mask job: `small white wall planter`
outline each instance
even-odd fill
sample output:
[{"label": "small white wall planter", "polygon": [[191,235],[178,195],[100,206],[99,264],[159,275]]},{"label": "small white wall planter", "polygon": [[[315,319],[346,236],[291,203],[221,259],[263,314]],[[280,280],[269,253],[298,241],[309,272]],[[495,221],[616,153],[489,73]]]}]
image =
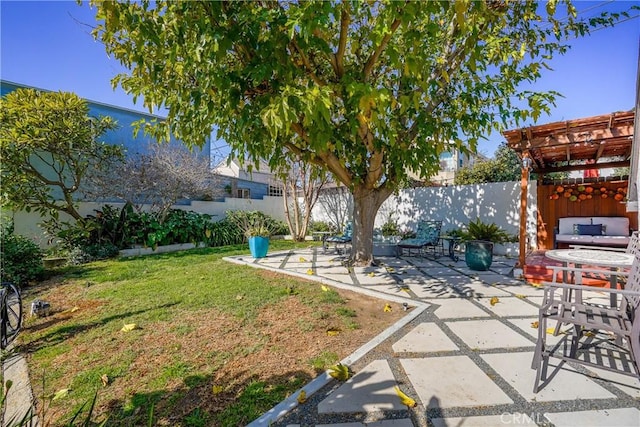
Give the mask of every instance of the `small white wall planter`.
[{"label": "small white wall planter", "polygon": [[161,246],[156,247],[155,249],[147,247],[136,248],[120,250],[118,254],[122,257],[126,257],[146,255],[166,253],[181,251],[191,249],[198,247],[206,247],[205,243],[200,243],[196,245],[192,243],[186,243],[184,244],[177,244]]}]

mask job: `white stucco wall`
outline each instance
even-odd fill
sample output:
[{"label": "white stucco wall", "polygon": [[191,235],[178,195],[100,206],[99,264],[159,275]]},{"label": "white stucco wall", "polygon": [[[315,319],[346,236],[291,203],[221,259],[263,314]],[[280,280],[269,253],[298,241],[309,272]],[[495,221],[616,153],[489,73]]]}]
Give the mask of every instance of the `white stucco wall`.
[{"label": "white stucco wall", "polygon": [[[381,227],[391,213],[401,228],[415,229],[419,220],[424,219],[443,220],[443,231],[464,226],[479,217],[483,222],[495,223],[511,234],[518,235],[520,223],[520,181],[511,182],[441,187],[427,187],[403,190],[397,195],[392,195],[381,207],[376,217],[376,227]],[[537,184],[531,181],[528,192],[527,231],[529,241],[528,247],[536,247],[537,207]],[[313,212],[313,219],[327,221],[317,204]],[[512,245],[511,249],[496,247],[496,253],[506,253],[517,256]]]}]

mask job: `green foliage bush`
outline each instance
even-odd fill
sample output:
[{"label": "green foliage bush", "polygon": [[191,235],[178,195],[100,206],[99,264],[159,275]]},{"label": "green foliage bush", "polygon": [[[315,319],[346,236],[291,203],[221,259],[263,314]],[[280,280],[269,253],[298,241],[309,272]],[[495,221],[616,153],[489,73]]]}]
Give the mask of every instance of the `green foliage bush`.
[{"label": "green foliage bush", "polygon": [[273,235],[282,235],[289,234],[289,229],[287,225],[284,221],[280,221],[259,211],[226,211],[226,219],[237,226],[241,233],[245,234],[245,236],[254,235],[262,235],[256,230],[247,230],[247,225],[258,225],[260,228],[266,230],[264,234]]},{"label": "green foliage bush", "polygon": [[381,229],[381,231],[382,235],[386,237],[391,236],[396,236],[401,234],[400,229],[396,221],[392,219],[389,219],[388,221],[384,223]]},{"label": "green foliage bush", "polygon": [[158,213],[136,212],[131,204],[126,204],[121,210],[110,205],[105,205],[93,215],[87,216],[84,221],[73,224],[65,224],[61,227],[52,223],[46,225],[50,235],[55,235],[60,251],[69,258],[69,263],[75,265],[95,260],[116,257],[120,249],[126,249],[138,245],[154,248],[162,245],[203,242],[209,246],[223,246],[242,243],[244,239],[243,231],[238,225],[238,220],[244,218],[258,219],[269,227],[273,234],[286,234],[288,229],[285,223],[260,212],[231,211],[227,213],[227,218],[217,222],[213,222],[210,215],[181,210],[170,210],[163,219]]},{"label": "green foliage bush", "polygon": [[475,221],[470,221],[466,230],[459,232],[463,240],[478,240],[489,241],[500,244],[517,241],[518,237],[510,234],[494,223],[484,223],[477,217]]},{"label": "green foliage bush", "polygon": [[43,251],[34,242],[23,236],[14,233],[13,222],[0,227],[1,242],[0,251],[0,256],[2,260],[0,272],[2,282],[10,282],[20,285],[25,285],[30,281],[38,279],[42,276],[44,269],[42,261]]},{"label": "green foliage bush", "polygon": [[312,232],[336,232],[335,227],[328,223],[324,221],[312,221],[309,225],[309,231]]}]

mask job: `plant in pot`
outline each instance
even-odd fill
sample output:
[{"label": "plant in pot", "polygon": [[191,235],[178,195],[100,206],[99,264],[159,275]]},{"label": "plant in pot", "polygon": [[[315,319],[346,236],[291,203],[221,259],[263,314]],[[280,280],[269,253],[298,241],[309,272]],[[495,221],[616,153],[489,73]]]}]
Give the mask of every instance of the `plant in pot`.
[{"label": "plant in pot", "polygon": [[255,258],[264,258],[268,251],[269,243],[269,239],[273,231],[272,219],[260,212],[244,212],[240,214],[233,215],[232,219],[242,231],[248,242],[251,254]]},{"label": "plant in pot", "polygon": [[476,220],[469,222],[467,228],[459,233],[463,243],[465,244],[465,262],[470,269],[480,271],[485,271],[489,269],[492,263],[493,257],[493,250],[494,244],[501,244],[514,241],[516,237],[511,235],[499,226],[494,223],[483,223],[480,218],[476,218]]}]

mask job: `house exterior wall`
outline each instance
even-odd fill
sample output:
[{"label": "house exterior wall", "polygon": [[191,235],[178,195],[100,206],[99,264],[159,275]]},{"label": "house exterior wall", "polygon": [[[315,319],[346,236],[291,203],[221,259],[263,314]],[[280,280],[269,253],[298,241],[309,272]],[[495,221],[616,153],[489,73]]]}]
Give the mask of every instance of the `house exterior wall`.
[{"label": "house exterior wall", "polygon": [[[144,153],[148,152],[148,147],[150,143],[155,143],[154,139],[146,135],[142,131],[136,136],[134,133],[133,123],[143,119],[148,121],[155,120],[164,120],[164,117],[147,114],[89,100],[85,100],[89,108],[89,114],[93,116],[109,116],[117,121],[118,128],[105,133],[101,139],[103,141],[110,144],[123,146],[130,153]],[[36,88],[11,82],[0,80],[0,96],[3,96],[19,88],[29,88],[47,92],[48,90]],[[210,160],[210,141],[207,141],[205,145],[200,149],[193,150],[199,155],[206,155]],[[170,143],[173,144],[182,144],[172,137]]]}]

